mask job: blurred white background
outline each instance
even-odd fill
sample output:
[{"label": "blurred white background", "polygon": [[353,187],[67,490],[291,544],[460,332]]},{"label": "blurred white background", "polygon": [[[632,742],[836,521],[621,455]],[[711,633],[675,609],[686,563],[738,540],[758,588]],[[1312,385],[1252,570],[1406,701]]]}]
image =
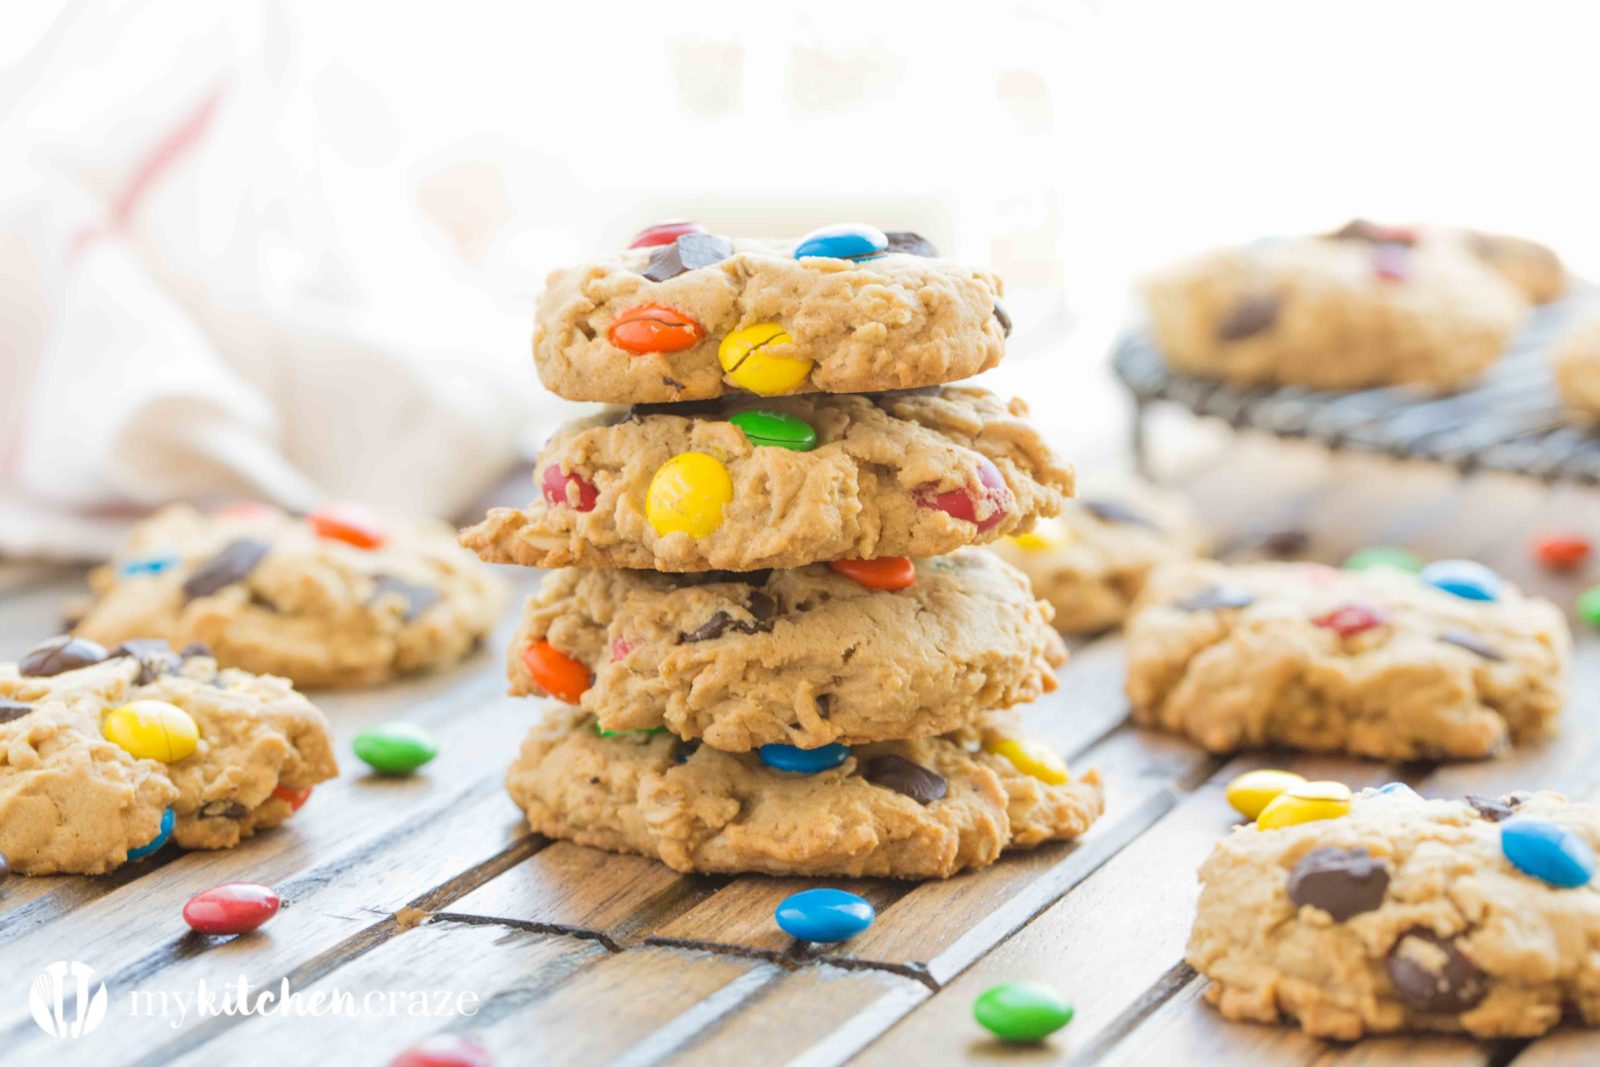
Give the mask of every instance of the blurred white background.
[{"label": "blurred white background", "polygon": [[1120,463],[1126,412],[1105,362],[1134,278],[1165,259],[1216,242],[1332,227],[1350,216],[1453,222],[1526,234],[1552,243],[1580,273],[1600,274],[1600,238],[1591,206],[1600,178],[1592,121],[1600,8],[1584,3],[997,2],[962,5],[852,2],[547,5],[458,0],[450,4],[87,2],[5,5],[0,24],[0,551],[93,554],[129,513],[171,496],[270,496],[297,507],[330,495],[442,513],[458,510],[568,410],[538,390],[527,346],[532,305],[548,269],[610,247],[661,216],[691,216],[728,233],[792,233],[846,218],[923,231],[951,255],[1000,270],[1017,331],[992,387],[1024,393],[1056,443],[1083,466]]}]

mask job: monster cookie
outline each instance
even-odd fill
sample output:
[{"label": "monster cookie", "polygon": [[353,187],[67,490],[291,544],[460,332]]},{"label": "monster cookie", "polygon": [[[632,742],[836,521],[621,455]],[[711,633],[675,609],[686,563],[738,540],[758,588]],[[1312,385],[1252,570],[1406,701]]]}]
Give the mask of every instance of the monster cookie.
[{"label": "monster cookie", "polygon": [[987,547],[1029,576],[1035,593],[1053,605],[1056,628],[1064,634],[1094,633],[1120,625],[1152,569],[1167,562],[1192,558],[1204,550],[1205,541],[1182,499],[1142,484],[1126,483],[1067,502],[1058,518],[1040,521],[1032,531],[999,540]]},{"label": "monster cookie", "polygon": [[1552,365],[1558,393],[1566,404],[1587,416],[1600,417],[1600,313],[1589,312],[1562,334],[1552,349]]},{"label": "monster cookie", "polygon": [[951,733],[1056,686],[1052,668],[1065,660],[1065,650],[1050,624],[1050,607],[1034,598],[1023,575],[986,553],[971,548],[949,556],[916,560],[887,557],[834,569],[823,563],[793,570],[681,576],[622,570],[564,570],[551,575],[529,603],[508,655],[512,694],[548,694],[580,705],[609,730],[650,729],[665,725],[676,734],[736,753],[773,742],[812,748]]},{"label": "monster cookie", "polygon": [[602,736],[594,719],[582,711],[554,705],[527,738],[507,777],[507,788],[536,833],[608,850],[653,856],[679,871],[914,878],[939,878],[993,862],[1004,848],[1025,848],[1082,834],[1102,810],[1102,790],[1095,770],[1074,778],[1055,754],[1037,743],[986,731],[982,748],[945,738],[924,738],[811,751],[769,745],[756,753],[732,754],[661,732]]},{"label": "monster cookie", "polygon": [[107,645],[141,636],[158,636],[176,645],[204,641],[222,664],[262,673],[280,674],[305,687],[370,684],[401,674],[456,662],[472,650],[496,621],[504,601],[501,584],[454,544],[451,532],[441,524],[416,522],[380,526],[358,516],[329,509],[300,520],[265,505],[248,505],[204,515],[186,506],[169,507],[135,528],[116,558],[90,575],[95,600],[76,624],[75,633]]},{"label": "monster cookie", "polygon": [[1126,627],[1128,666],[1127,689],[1136,721],[1178,732],[1217,752],[1274,744],[1392,759],[1484,757],[1550,732],[1566,693],[1570,638],[1563,614],[1548,601],[1525,596],[1479,565],[1461,561],[1430,564],[1420,576],[1388,568],[1349,573],[1315,564],[1265,563],[1233,567],[1202,561],[1165,567],[1152,575]]},{"label": "monster cookie", "polygon": [[820,230],[797,243],[724,238],[699,231],[640,235],[649,242],[551,275],[538,306],[534,343],[535,359],[543,385],[566,399],[628,404],[697,400],[739,391],[767,396],[801,392],[846,393],[936,385],[968,377],[999,364],[1010,323],[1000,302],[1001,286],[996,276],[938,258],[929,242],[911,233],[885,234],[872,227],[847,225]]},{"label": "monster cookie", "polygon": [[160,639],[130,640],[110,650],[81,638],[60,637],[33,648],[15,664],[0,664],[0,849],[14,870],[27,874],[74,873],[98,874],[153,853],[170,840],[187,849],[229,849],[251,834],[281,824],[304,803],[313,786],[338,774],[327,724],[321,713],[283,679],[218,668],[208,651],[197,646],[175,652]]},{"label": "monster cookie", "polygon": [[1310,1035],[1349,1041],[1373,1033],[1427,1030],[1462,1031],[1479,1038],[1533,1037],[1552,1027],[1566,1015],[1600,1025],[1600,894],[1591,883],[1600,835],[1600,811],[1549,792],[1460,800],[1424,800],[1401,784],[1354,796],[1346,813],[1265,830],[1241,825],[1216,847],[1199,872],[1202,888],[1186,959],[1211,982],[1205,993],[1227,1018],[1271,1023],[1288,1016]]},{"label": "monster cookie", "polygon": [[1528,304],[1512,286],[1457,241],[1416,241],[1410,230],[1391,240],[1337,235],[1260,241],[1248,246],[1214,251],[1171,268],[1147,283],[1147,303],[1156,346],[1173,369],[1247,384],[1268,383],[1326,389],[1348,389],[1408,383],[1443,389],[1467,381],[1495,361],[1526,317]]},{"label": "monster cookie", "polygon": [[496,509],[461,538],[486,561],[537,566],[637,567],[676,572],[796,567],[819,561],[886,556],[934,556],[1031,528],[1036,517],[1056,514],[1073,489],[1073,476],[1023,419],[1027,406],[973,388],[947,387],[863,396],[813,395],[783,398],[729,398],[690,406],[647,407],[573,423],[555,435],[536,465],[542,496],[524,509]]},{"label": "monster cookie", "polygon": [[1544,304],[1553,302],[1562,296],[1566,288],[1566,273],[1563,264],[1554,251],[1539,243],[1520,237],[1469,230],[1460,232],[1458,236],[1470,250],[1517,289],[1530,304]]}]

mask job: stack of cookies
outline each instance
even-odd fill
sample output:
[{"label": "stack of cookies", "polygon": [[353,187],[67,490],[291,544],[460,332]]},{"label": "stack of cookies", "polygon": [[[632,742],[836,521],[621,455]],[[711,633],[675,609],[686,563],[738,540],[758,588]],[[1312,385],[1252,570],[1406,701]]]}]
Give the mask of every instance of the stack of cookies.
[{"label": "stack of cookies", "polygon": [[1013,567],[973,546],[1031,529],[1037,517],[1056,515],[1073,492],[1073,477],[1024,420],[1025,405],[950,383],[997,365],[1009,330],[997,277],[941,258],[922,237],[855,224],[826,227],[797,242],[729,239],[687,222],[646,230],[628,249],[553,275],[540,304],[534,347],[542,382],[564,398],[624,405],[558,430],[535,465],[540,497],[523,509],[495,509],[461,541],[488,561],[558,568],[529,601],[508,658],[513,693],[552,697],[509,771],[508,789],[539,834],[656,858],[681,871],[935,878],[993,862],[1004,849],[1081,835],[1103,807],[1098,775],[1073,776],[1056,752],[1018,734],[1008,709],[1052,688],[1064,651],[1050,611]]}]

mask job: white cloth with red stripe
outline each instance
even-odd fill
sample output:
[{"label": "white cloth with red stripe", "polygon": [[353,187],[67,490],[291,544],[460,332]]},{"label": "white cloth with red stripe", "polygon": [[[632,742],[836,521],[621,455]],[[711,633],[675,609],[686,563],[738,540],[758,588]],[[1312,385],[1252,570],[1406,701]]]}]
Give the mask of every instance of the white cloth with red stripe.
[{"label": "white cloth with red stripe", "polygon": [[[528,352],[529,309],[496,302],[418,210],[418,188],[394,180],[363,190],[359,161],[322,158],[321,118],[302,96],[275,83],[267,40],[239,38],[268,29],[221,18],[177,46],[159,37],[171,24],[142,16],[142,5],[94,5],[0,78],[0,282],[0,556],[103,557],[137,515],[170,500],[264,499],[301,511],[331,500],[356,501],[382,510],[453,516],[506,473],[536,419],[552,417],[552,404],[538,393]],[[125,87],[109,98],[84,93],[85,84]]]}]

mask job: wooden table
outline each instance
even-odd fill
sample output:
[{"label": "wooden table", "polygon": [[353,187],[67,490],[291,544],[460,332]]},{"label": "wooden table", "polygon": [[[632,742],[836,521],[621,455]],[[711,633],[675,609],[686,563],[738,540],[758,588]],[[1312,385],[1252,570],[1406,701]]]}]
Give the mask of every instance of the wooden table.
[{"label": "wooden table", "polygon": [[[1234,820],[1222,786],[1242,770],[1271,764],[1356,785],[1403,779],[1428,796],[1545,786],[1588,797],[1600,790],[1600,641],[1579,633],[1577,682],[1559,741],[1488,763],[1392,765],[1281,753],[1222,759],[1127,723],[1118,637],[1083,643],[1062,673],[1062,689],[1028,711],[1029,720],[1080,768],[1099,766],[1108,784],[1107,814],[1082,841],[1012,856],[988,869],[939,883],[835,882],[869,897],[880,916],[868,932],[838,947],[801,950],[773,926],[772,907],[802,880],[682,876],[643,858],[614,856],[531,836],[501,789],[501,774],[537,706],[502,696],[505,627],[461,670],[399,686],[319,698],[338,732],[344,776],[323,786],[290,825],[228,852],[166,852],[102,878],[12,878],[0,886],[0,1046],[8,1063],[197,1064],[385,1063],[404,1046],[438,1031],[474,1033],[506,1064],[762,1064],[783,1062],[903,1065],[956,1062],[1167,1064],[1318,1063],[1545,1067],[1600,1062],[1600,1037],[1570,1026],[1540,1041],[1479,1043],[1450,1037],[1372,1039],[1349,1047],[1317,1042],[1286,1028],[1224,1023],[1202,1000],[1203,980],[1182,962],[1200,860]],[[1559,519],[1600,535],[1600,497],[1494,474],[1460,480],[1439,470],[1238,437],[1206,442],[1186,426],[1182,461],[1165,468],[1221,532],[1229,555],[1248,556],[1258,535],[1292,526],[1312,535],[1308,557],[1336,561],[1363,543],[1402,543],[1430,556],[1473,555],[1569,607],[1584,580],[1539,573],[1524,549],[1529,532]],[[190,992],[245,976],[256,989],[287,979],[297,992],[451,991],[477,995],[472,1016],[312,1017],[130,1017],[129,991]],[[993,982],[1045,978],[1076,1003],[1074,1022],[1040,1048],[1003,1048],[971,1021],[972,999]],[[57,959],[92,965],[112,991],[107,1023],[73,1043],[47,1037],[30,1019],[25,996],[34,975]],[[262,932],[228,942],[187,934],[179,910],[193,892],[230,879],[274,884],[287,906]],[[62,602],[82,589],[76,570],[10,568],[0,579],[0,650],[12,655],[54,628]],[[357,730],[396,717],[424,723],[438,733],[442,754],[414,779],[386,780],[366,775],[347,747]]]}]

